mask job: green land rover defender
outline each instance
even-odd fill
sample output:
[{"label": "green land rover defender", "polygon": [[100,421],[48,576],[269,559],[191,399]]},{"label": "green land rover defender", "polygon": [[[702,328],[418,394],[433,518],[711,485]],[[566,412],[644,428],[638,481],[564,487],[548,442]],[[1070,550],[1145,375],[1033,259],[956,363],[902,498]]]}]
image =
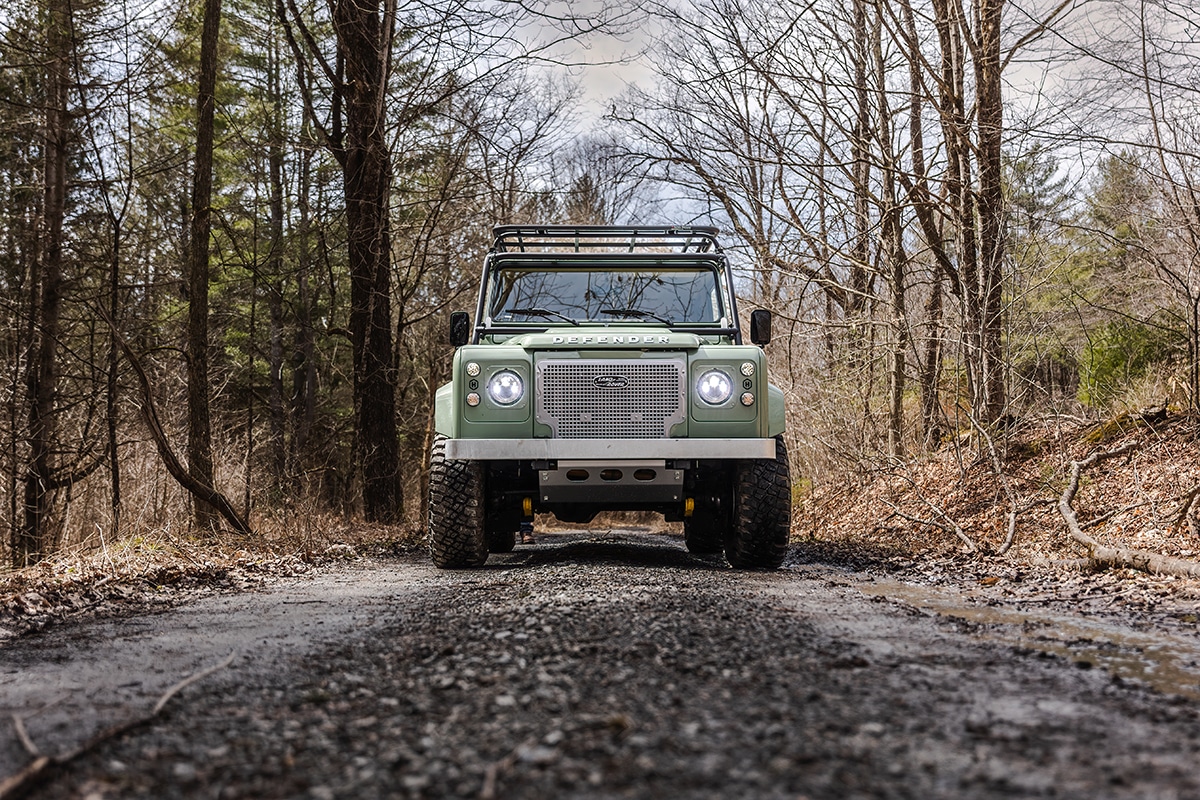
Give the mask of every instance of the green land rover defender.
[{"label": "green land rover defender", "polygon": [[482,567],[490,552],[511,552],[522,523],[545,511],[568,523],[587,523],[601,510],[648,510],[683,524],[687,549],[696,554],[724,554],[733,568],[775,569],[785,557],[790,531],[791,484],[785,443],[783,393],[769,383],[763,346],[770,339],[770,313],[759,309],[750,314],[750,344],[744,344],[729,264],[712,227],[497,226],[493,248],[485,259],[474,327],[465,311],[451,314],[450,339],[456,347],[451,380],[436,393],[436,434],[430,455],[429,550],[437,567]]}]

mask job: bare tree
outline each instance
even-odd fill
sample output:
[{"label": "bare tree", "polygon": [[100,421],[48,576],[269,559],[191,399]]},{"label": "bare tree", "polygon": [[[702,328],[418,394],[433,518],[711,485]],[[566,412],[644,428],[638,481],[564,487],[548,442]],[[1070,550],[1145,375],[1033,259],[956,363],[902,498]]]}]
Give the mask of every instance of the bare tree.
[{"label": "bare tree", "polygon": [[[398,21],[395,3],[338,0],[331,5],[331,20],[336,40],[333,62],[326,59],[324,49],[295,3],[279,1],[276,7],[299,65],[316,64],[314,74],[301,69],[299,78],[306,107],[324,142],[342,169],[347,226],[351,291],[350,332],[353,355],[355,446],[362,468],[364,514],[369,521],[399,522],[402,510],[395,407],[389,243],[389,197],[392,157],[387,140],[386,98],[392,69],[392,43]],[[329,121],[321,125],[311,86],[316,73],[329,84]]]},{"label": "bare tree", "polygon": [[[612,11],[587,20],[552,15],[538,3],[526,4],[514,15],[512,6],[468,5],[455,2],[435,3],[335,0],[328,21],[334,33],[332,50],[316,29],[317,22],[293,0],[277,0],[277,10],[298,65],[298,78],[307,111],[324,144],[342,168],[351,280],[350,329],[354,361],[356,447],[362,466],[364,512],[369,520],[398,522],[403,508],[396,422],[397,381],[392,330],[396,314],[390,265],[393,167],[390,131],[404,131],[445,111],[468,90],[495,85],[494,76],[532,59],[552,59],[554,45],[607,25]],[[562,33],[556,38],[518,46],[525,38],[518,31],[531,17]],[[518,119],[512,108],[507,109],[508,118]],[[544,116],[532,116],[537,125]]]},{"label": "bare tree", "polygon": [[[1164,221],[1171,233],[1160,237],[1151,252],[1156,269],[1163,282],[1182,304],[1180,316],[1187,334],[1188,352],[1185,395],[1190,409],[1200,409],[1200,127],[1196,124],[1192,111],[1198,93],[1194,87],[1183,95],[1166,80],[1159,60],[1151,50],[1156,39],[1149,29],[1146,4],[1143,0],[1140,10],[1141,74],[1145,106],[1148,111],[1153,162],[1157,168],[1156,183],[1163,199]],[[1195,60],[1200,63],[1200,52]]]},{"label": "bare tree", "polygon": [[[189,240],[187,351],[188,399],[188,470],[192,480],[203,486],[214,487],[211,423],[209,403],[209,319],[210,239],[212,227],[212,184],[215,104],[221,7],[221,0],[205,0],[201,41],[197,104],[196,142],[194,155]],[[194,521],[202,531],[215,527],[216,511],[200,497],[194,500]]]},{"label": "bare tree", "polygon": [[[1082,328],[1103,328],[1122,318],[1176,339],[1176,348],[1187,352],[1177,373],[1161,391],[1195,411],[1200,383],[1200,222],[1197,214],[1200,133],[1194,121],[1199,92],[1192,76],[1200,63],[1200,49],[1196,45],[1200,25],[1174,3],[1151,0],[1113,0],[1091,8],[1090,4],[1054,14],[1055,32],[1064,49],[1055,65],[1071,78],[1053,98],[1055,112],[1036,133],[1049,140],[1074,142],[1081,151],[1097,154],[1091,167],[1096,183],[1113,179],[1116,196],[1090,200],[1096,214],[1083,214],[1073,232],[1073,244],[1081,254],[1104,252],[1120,255],[1091,277],[1104,292],[1075,292]],[[1116,183],[1126,182],[1124,194]]]},{"label": "bare tree", "polygon": [[[967,359],[972,372],[972,405],[979,418],[988,423],[997,422],[1005,410],[1005,358],[1002,338],[1005,326],[1003,301],[1005,258],[1004,224],[1005,210],[1002,172],[1003,108],[1002,83],[1002,28],[1005,0],[974,0],[972,13],[977,29],[970,49],[975,75],[976,152],[979,166],[978,205],[978,224],[980,232],[977,272],[968,280],[967,325],[972,349],[977,348],[976,357]],[[964,18],[960,12],[954,19],[960,21]],[[963,225],[975,223],[966,219]]]},{"label": "bare tree", "polygon": [[39,247],[31,265],[28,347],[29,355],[26,372],[29,454],[24,476],[23,520],[14,535],[12,554],[14,566],[33,564],[56,549],[58,532],[52,529],[51,518],[53,499],[63,479],[55,471],[51,456],[57,444],[60,318],[64,292],[64,223],[66,212],[67,177],[72,130],[69,100],[74,41],[71,7],[49,1],[44,8],[46,54],[43,189],[42,214],[39,229]]}]

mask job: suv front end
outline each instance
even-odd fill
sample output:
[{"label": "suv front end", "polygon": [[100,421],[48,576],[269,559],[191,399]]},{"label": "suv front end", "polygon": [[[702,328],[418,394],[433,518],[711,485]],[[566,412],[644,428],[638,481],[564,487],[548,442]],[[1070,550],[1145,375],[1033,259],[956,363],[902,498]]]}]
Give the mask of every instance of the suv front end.
[{"label": "suv front end", "polygon": [[[711,228],[497,227],[496,244],[486,262],[473,331],[459,315],[451,324],[456,349],[451,382],[437,390],[436,439],[431,459],[430,552],[439,567],[479,567],[490,553],[511,550],[520,524],[545,511],[566,522],[586,522],[604,510],[647,510],[684,522],[686,544],[693,552],[724,552],[735,567],[774,568],[783,559],[790,525],[790,484],[783,442],[783,395],[767,382],[767,362],[760,346],[769,336],[769,316],[754,312],[755,344],[742,344],[729,266]],[[768,483],[766,489],[738,485]]]}]

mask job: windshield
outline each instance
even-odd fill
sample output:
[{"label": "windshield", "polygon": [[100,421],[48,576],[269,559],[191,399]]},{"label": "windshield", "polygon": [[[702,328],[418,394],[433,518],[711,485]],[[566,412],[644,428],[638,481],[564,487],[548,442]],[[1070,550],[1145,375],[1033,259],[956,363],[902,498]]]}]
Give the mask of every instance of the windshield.
[{"label": "windshield", "polygon": [[493,275],[487,315],[496,323],[537,322],[544,324],[565,318],[578,322],[609,322],[625,320],[678,324],[718,324],[723,316],[716,272],[710,268],[639,269],[540,268],[499,268]]}]

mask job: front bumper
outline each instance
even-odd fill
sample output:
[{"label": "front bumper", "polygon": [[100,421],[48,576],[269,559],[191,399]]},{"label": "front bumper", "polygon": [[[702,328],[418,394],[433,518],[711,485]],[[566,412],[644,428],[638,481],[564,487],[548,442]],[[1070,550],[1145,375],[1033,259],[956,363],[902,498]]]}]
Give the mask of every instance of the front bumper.
[{"label": "front bumper", "polygon": [[493,461],[523,460],[536,461],[563,460],[587,460],[591,461],[645,459],[673,459],[686,460],[709,459],[774,459],[776,455],[775,439],[770,438],[756,439],[453,439],[446,442],[446,458],[454,460]]}]

